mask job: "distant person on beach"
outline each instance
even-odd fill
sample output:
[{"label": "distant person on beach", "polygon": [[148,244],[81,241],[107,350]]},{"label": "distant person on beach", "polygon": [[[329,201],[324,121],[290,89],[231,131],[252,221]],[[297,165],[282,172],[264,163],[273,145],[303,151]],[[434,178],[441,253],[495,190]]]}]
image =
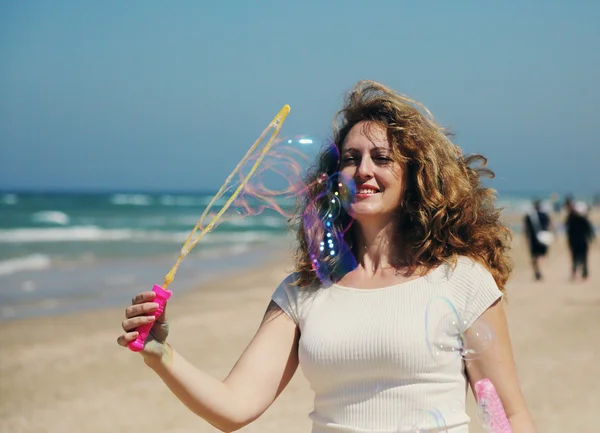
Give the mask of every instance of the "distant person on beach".
[{"label": "distant person on beach", "polygon": [[565,223],[567,238],[572,260],[572,270],[571,277],[573,281],[576,279],[578,267],[581,267],[581,275],[583,280],[587,279],[589,275],[588,266],[588,253],[589,245],[594,237],[594,232],[593,227],[588,217],[588,206],[583,202],[577,202],[572,205]]},{"label": "distant person on beach", "polygon": [[572,213],[574,203],[574,199],[572,195],[567,195],[565,198],[564,206],[566,214],[568,215],[571,211]]},{"label": "distant person on beach", "polygon": [[[226,433],[241,429],[262,415],[285,388],[300,365],[315,394],[314,408],[310,415],[313,433],[410,432],[418,424],[419,431],[468,433],[470,419],[465,409],[467,387],[487,377],[496,387],[514,433],[536,432],[518,383],[502,297],[512,268],[507,255],[511,232],[500,221],[500,211],[494,205],[494,192],[482,184],[482,176],[491,175],[482,156],[465,156],[423,106],[381,84],[365,80],[354,86],[337,118],[332,140],[339,158],[320,157],[306,184],[327,192],[318,180],[337,173],[354,181],[357,194],[332,217],[328,210],[339,183],[320,201],[300,199],[295,270],[275,289],[256,334],[225,379],[217,379],[194,366],[168,344],[166,315],[158,318],[142,352],[144,361],[191,411]],[[126,311],[118,344],[125,346],[136,338],[136,327],[153,321],[153,291],[137,294]],[[328,215],[328,233],[311,240],[305,214]],[[333,238],[342,243],[320,254],[321,267],[316,267],[311,245]],[[354,267],[341,273],[342,260],[336,253],[344,246],[354,259]],[[486,350],[481,350],[480,330],[487,328],[495,340]],[[460,354],[477,354],[465,360]]]},{"label": "distant person on beach", "polygon": [[546,255],[549,247],[553,241],[552,225],[549,213],[542,209],[540,200],[533,201],[533,208],[525,215],[524,222],[524,231],[526,239],[528,243],[535,279],[539,280],[543,279],[540,267],[540,259]]}]

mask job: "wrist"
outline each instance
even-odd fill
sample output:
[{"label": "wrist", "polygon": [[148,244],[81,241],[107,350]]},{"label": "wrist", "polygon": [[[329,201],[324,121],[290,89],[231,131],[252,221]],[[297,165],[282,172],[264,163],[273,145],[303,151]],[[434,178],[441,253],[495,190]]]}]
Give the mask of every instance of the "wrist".
[{"label": "wrist", "polygon": [[144,355],[144,361],[146,365],[155,371],[168,367],[172,364],[173,356],[173,349],[169,344],[165,342],[166,343],[159,343],[154,347],[152,347],[151,353]]}]

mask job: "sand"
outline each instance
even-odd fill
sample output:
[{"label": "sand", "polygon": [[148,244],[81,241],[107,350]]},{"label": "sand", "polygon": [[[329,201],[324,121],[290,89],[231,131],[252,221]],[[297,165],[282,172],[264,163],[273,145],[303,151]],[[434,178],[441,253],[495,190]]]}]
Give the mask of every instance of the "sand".
[{"label": "sand", "polygon": [[[37,318],[0,324],[0,433],[131,432],[151,431],[169,433],[200,433],[217,431],[185,408],[142,361],[141,357],[117,345],[123,308],[80,313],[54,318]],[[593,247],[590,259],[592,276],[588,282],[569,282],[569,261],[564,239],[558,238],[543,264],[544,282],[534,282],[523,240],[517,236],[513,248],[515,271],[509,283],[507,312],[521,386],[540,433],[600,432],[596,414],[600,405],[600,268],[600,249],[597,242]],[[291,268],[291,261],[282,259],[249,274],[227,277],[173,298],[170,304],[171,344],[197,365],[219,378],[224,378],[255,332],[273,290]],[[312,407],[312,394],[300,368],[289,386],[263,416],[240,431],[267,433],[305,433],[311,430],[307,416]],[[468,403],[474,433],[484,431],[477,425],[472,398]]]}]

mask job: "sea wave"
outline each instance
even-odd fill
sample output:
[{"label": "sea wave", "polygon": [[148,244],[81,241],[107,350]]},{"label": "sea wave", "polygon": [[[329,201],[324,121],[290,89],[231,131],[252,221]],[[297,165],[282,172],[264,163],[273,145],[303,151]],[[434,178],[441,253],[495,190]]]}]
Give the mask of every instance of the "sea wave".
[{"label": "sea wave", "polygon": [[5,230],[0,230],[0,243],[7,243],[59,242],[65,241],[94,241],[117,240],[125,240],[131,238],[131,234],[132,230],[124,229],[105,229],[95,226],[74,226],[76,227],[58,228],[24,228]]},{"label": "sea wave", "polygon": [[261,227],[261,226],[273,228],[283,228],[287,226],[286,221],[282,217],[270,216],[254,216],[252,217],[243,217],[224,220],[222,224],[239,227]]},{"label": "sea wave", "polygon": [[148,206],[152,204],[152,197],[148,195],[142,194],[116,194],[110,197],[111,203],[115,205],[125,205],[144,206]]},{"label": "sea wave", "polygon": [[17,204],[18,200],[18,196],[15,194],[5,194],[1,197],[3,198],[0,200],[1,203],[9,205],[13,205]]},{"label": "sea wave", "polygon": [[29,256],[7,259],[9,260],[0,261],[0,276],[4,276],[23,271],[33,271],[45,269],[51,267],[51,261],[48,256],[40,254],[34,254]]},{"label": "sea wave", "polygon": [[31,221],[38,223],[46,223],[62,225],[67,225],[70,221],[70,217],[65,213],[60,211],[50,210],[48,211],[43,211],[35,212],[31,217]]},{"label": "sea wave", "polygon": [[[61,228],[36,228],[0,230],[0,243],[37,243],[80,242],[105,242],[124,241],[147,242],[185,242],[190,232],[186,230],[173,232],[145,230],[121,229],[104,229],[97,226],[76,226]],[[277,233],[254,230],[239,232],[228,232],[208,233],[202,242],[215,243],[240,243],[266,241],[280,237],[284,232]]]},{"label": "sea wave", "polygon": [[[160,197],[160,204],[167,206],[193,207],[202,206],[206,206],[210,201],[213,197],[205,197],[183,196],[169,195],[165,195]],[[219,202],[223,203],[223,200],[219,200]]]}]

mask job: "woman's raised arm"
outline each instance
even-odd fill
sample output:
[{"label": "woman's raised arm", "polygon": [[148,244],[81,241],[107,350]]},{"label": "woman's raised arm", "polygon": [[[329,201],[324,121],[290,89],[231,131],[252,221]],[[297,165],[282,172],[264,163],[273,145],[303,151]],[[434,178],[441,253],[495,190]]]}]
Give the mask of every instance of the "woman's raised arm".
[{"label": "woman's raised arm", "polygon": [[[166,343],[150,341],[152,355],[145,354],[145,361],[161,378],[177,398],[191,410],[215,427],[225,432],[238,430],[256,419],[263,414],[287,385],[293,376],[298,366],[297,348],[300,334],[297,325],[272,300],[255,335],[226,378],[222,381],[195,367]],[[136,337],[136,333],[131,331],[139,325],[140,316],[129,316],[122,326],[127,333],[119,337],[118,343],[124,346]],[[132,309],[146,315],[152,308],[141,304],[152,303],[144,299],[139,307]],[[155,356],[158,348],[161,356]]]}]

